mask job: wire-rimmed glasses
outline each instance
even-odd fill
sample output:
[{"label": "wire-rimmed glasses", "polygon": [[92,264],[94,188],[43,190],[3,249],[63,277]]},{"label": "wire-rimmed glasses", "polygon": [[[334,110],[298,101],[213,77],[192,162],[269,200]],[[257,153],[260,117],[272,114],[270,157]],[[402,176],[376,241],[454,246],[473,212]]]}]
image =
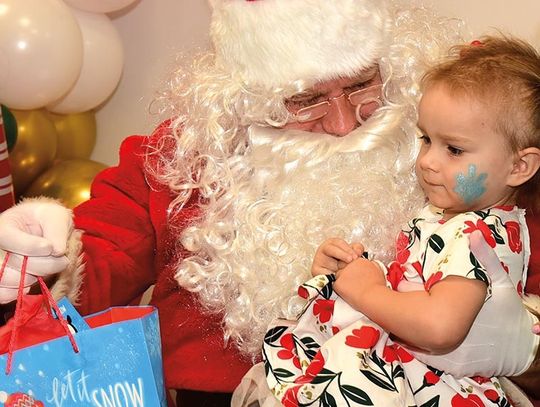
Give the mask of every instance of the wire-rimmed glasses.
[{"label": "wire-rimmed glasses", "polygon": [[[368,119],[372,112],[382,105],[381,95],[382,89],[382,84],[377,84],[348,93],[343,92],[341,95],[329,98],[321,102],[299,108],[295,111],[291,111],[291,118],[298,123],[303,123],[320,119],[325,116],[329,112],[332,101],[346,97],[351,105],[355,106],[356,117],[359,122],[363,123]],[[363,114],[364,110],[370,114]],[[371,105],[370,109],[366,108]]]}]

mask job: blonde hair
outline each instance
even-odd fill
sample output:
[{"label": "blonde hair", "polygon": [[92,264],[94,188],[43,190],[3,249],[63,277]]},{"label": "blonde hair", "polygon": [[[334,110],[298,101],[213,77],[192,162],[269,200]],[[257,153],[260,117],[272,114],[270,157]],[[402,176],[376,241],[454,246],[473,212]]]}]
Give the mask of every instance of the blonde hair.
[{"label": "blonde hair", "polygon": [[[436,84],[444,84],[452,93],[471,97],[489,107],[493,113],[494,120],[492,124],[496,132],[505,136],[512,153],[528,147],[540,147],[540,54],[534,47],[522,40],[511,36],[501,34],[497,36],[485,36],[471,43],[452,47],[448,59],[428,70],[422,80],[422,86],[426,88]],[[536,197],[540,184],[540,174],[538,173],[517,190],[518,203],[531,208],[540,208],[540,197]]]}]

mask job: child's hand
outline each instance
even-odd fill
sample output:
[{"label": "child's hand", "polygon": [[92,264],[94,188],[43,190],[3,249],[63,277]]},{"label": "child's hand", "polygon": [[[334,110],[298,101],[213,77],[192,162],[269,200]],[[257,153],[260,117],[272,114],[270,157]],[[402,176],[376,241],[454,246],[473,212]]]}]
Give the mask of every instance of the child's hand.
[{"label": "child's hand", "polygon": [[358,258],[337,272],[336,280],[333,285],[334,290],[338,294],[348,303],[354,308],[360,311],[360,302],[363,297],[370,295],[370,291],[377,286],[386,287],[386,282],[383,271],[378,264],[364,258]]},{"label": "child's hand", "polygon": [[317,250],[315,255],[311,270],[311,274],[314,276],[322,274],[330,274],[335,273],[343,268],[348,264],[359,257],[364,253],[364,246],[359,243],[350,244],[339,238],[330,238],[322,243]]},{"label": "child's hand", "polygon": [[533,333],[538,334],[536,335],[540,335],[540,323],[536,323],[536,324],[532,326],[534,327],[532,329]]}]

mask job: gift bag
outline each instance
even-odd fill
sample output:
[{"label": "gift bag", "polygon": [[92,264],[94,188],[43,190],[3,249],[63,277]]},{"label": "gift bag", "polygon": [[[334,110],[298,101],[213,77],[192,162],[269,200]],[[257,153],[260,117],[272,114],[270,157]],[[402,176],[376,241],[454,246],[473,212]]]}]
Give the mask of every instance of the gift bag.
[{"label": "gift bag", "polygon": [[[34,316],[35,304],[43,296],[20,296],[18,303],[19,310],[24,308],[25,299],[32,311],[21,318],[16,315],[0,331],[0,347],[10,323],[17,326],[18,339],[9,341],[9,351],[0,355],[0,406],[11,407],[49,407],[94,406],[98,407],[159,406],[166,407],[166,395],[163,381],[160,334],[156,308],[149,306],[138,306],[116,307],[83,318],[65,298],[59,301],[54,314],[42,315],[50,313],[49,307],[42,307]],[[42,321],[50,325],[50,330],[43,330]],[[57,328],[61,323],[67,328]],[[33,339],[28,339],[31,331]]]}]

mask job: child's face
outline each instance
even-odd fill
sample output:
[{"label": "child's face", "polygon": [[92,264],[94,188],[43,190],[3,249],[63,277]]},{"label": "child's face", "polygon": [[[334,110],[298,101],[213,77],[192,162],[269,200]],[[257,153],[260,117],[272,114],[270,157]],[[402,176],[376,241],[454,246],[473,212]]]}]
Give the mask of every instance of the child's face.
[{"label": "child's face", "polygon": [[514,167],[514,155],[504,137],[493,129],[493,113],[488,107],[467,96],[452,96],[443,85],[436,84],[429,87],[424,94],[419,106],[419,118],[418,125],[423,135],[421,140],[422,144],[416,163],[416,171],[420,184],[432,205],[445,210],[445,215],[450,216],[467,211],[482,209],[498,205],[513,204],[513,188],[507,185],[509,175]]}]

